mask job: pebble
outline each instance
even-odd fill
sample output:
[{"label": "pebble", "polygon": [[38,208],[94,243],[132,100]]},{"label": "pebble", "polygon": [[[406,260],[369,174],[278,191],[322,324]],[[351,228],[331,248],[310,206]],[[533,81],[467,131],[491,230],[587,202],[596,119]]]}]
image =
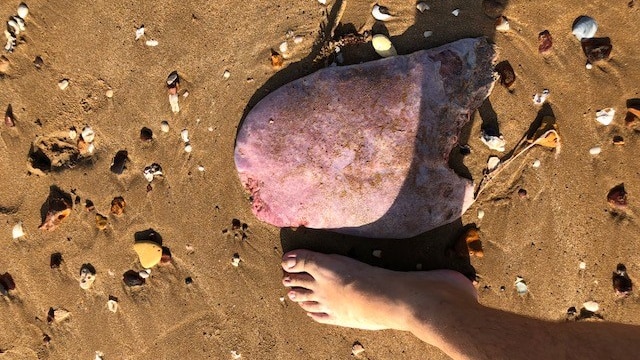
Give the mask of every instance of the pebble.
[{"label": "pebble", "polygon": [[82,131],[81,136],[84,142],[85,141],[87,143],[92,143],[95,139],[95,133],[91,127],[89,126],[85,126]]},{"label": "pebble", "polygon": [[150,182],[157,176],[163,176],[162,168],[159,164],[155,163],[152,163],[152,164],[144,168],[143,173],[144,176],[147,181]]},{"label": "pebble", "polygon": [[461,9],[455,9],[451,12],[452,14],[452,15],[456,17],[459,16],[460,10]]},{"label": "pebble", "polygon": [[430,9],[429,5],[425,2],[420,2],[416,4],[416,9],[422,13],[424,13],[424,11],[430,10]]},{"label": "pebble", "polygon": [[622,297],[630,295],[633,289],[632,282],[627,272],[626,266],[623,263],[618,264],[615,272],[613,273],[612,278],[613,287],[617,295]]},{"label": "pebble", "polygon": [[496,20],[495,25],[495,29],[498,31],[503,32],[507,32],[510,30],[510,26],[509,22],[505,16],[501,16]]},{"label": "pebble", "polygon": [[47,318],[48,322],[55,321],[56,323],[60,323],[70,318],[71,314],[70,312],[64,309],[60,308],[56,309],[50,308],[49,311],[48,316]]},{"label": "pebble", "polygon": [[23,229],[22,222],[18,222],[18,223],[14,225],[12,231],[12,235],[13,239],[18,239],[26,235]]},{"label": "pebble", "polygon": [[36,68],[37,69],[41,69],[44,65],[44,61],[41,56],[40,57],[39,55],[35,57],[33,63]]},{"label": "pebble", "polygon": [[116,174],[122,174],[125,168],[126,168],[126,164],[128,157],[128,152],[125,150],[119,150],[114,157],[110,166],[110,171]]},{"label": "pebble", "polygon": [[613,137],[612,141],[614,145],[624,145],[624,138],[621,136],[617,135]]},{"label": "pebble", "polygon": [[192,277],[186,277],[185,280],[185,284],[188,285],[192,284],[193,282],[193,281]]},{"label": "pebble", "polygon": [[590,38],[594,37],[598,27],[596,22],[593,18],[586,16],[579,16],[575,21],[572,28],[572,32],[575,37],[580,41],[584,38]]},{"label": "pebble", "polygon": [[223,76],[222,76],[224,80],[225,80],[229,79],[231,75],[230,71],[226,70],[223,72]]},{"label": "pebble", "polygon": [[496,18],[500,16],[501,16],[505,9],[505,5],[501,2],[496,0],[483,0],[482,4],[483,10],[485,14],[486,15],[491,18]]},{"label": "pebble", "polygon": [[620,183],[622,184],[617,185],[610,190],[607,195],[607,201],[611,207],[615,209],[622,210],[626,209],[628,204],[627,197],[627,193],[624,187],[624,183]]},{"label": "pebble", "polygon": [[116,313],[119,307],[118,300],[116,297],[109,295],[109,299],[107,302],[107,306],[110,312]]},{"label": "pebble", "polygon": [[119,197],[114,197],[111,203],[111,214],[118,215],[118,216],[123,214],[126,204],[126,202],[122,196],[117,196]]},{"label": "pebble", "polygon": [[520,198],[524,198],[523,199],[527,197],[527,192],[526,190],[521,188],[521,189],[518,190],[518,194]]},{"label": "pebble", "polygon": [[596,155],[597,155],[601,153],[601,148],[599,147],[592,147],[589,151],[590,154],[595,156]]},{"label": "pebble", "polygon": [[169,102],[173,113],[177,113],[180,111],[179,104],[179,99],[177,94],[170,94],[169,97]]},{"label": "pebble", "polygon": [[241,259],[239,254],[237,253],[235,253],[232,258],[232,260],[231,262],[233,266],[238,267],[240,263]]},{"label": "pebble", "polygon": [[522,277],[518,276],[519,277],[516,277],[515,285],[517,293],[522,296],[526,294],[528,291],[528,287]]},{"label": "pebble", "polygon": [[82,289],[86,290],[90,288],[93,284],[95,280],[96,276],[96,270],[92,265],[87,263],[88,264],[83,264],[80,270],[80,278],[79,282]]},{"label": "pebble", "polygon": [[[236,360],[241,358],[243,356],[237,351],[233,350],[231,351],[232,359]],[[320,0],[318,1],[322,4],[326,4],[326,1],[324,0]]]},{"label": "pebble", "polygon": [[377,20],[382,21],[386,21],[391,19],[392,17],[389,12],[388,8],[375,4],[372,10],[372,16]]},{"label": "pebble", "polygon": [[123,281],[126,285],[131,287],[136,286],[140,286],[144,284],[145,283],[145,279],[141,277],[140,277],[139,273],[133,270],[129,270],[123,274]]},{"label": "pebble", "polygon": [[357,356],[363,353],[365,350],[364,346],[360,343],[359,342],[355,342],[352,346],[352,354],[353,356]]},{"label": "pebble", "polygon": [[200,166],[199,164],[198,169],[200,172],[204,172],[205,171],[205,167],[201,165]]},{"label": "pebble", "polygon": [[64,90],[68,87],[69,83],[69,80],[65,79],[58,81],[58,86],[60,90]]},{"label": "pebble", "polygon": [[151,268],[159,263],[161,259],[162,255],[162,247],[154,242],[144,241],[139,241],[134,244],[134,250],[137,254],[142,267],[147,268]]},{"label": "pebble", "polygon": [[141,278],[146,279],[150,277],[150,274],[151,270],[149,269],[143,269],[145,270],[140,270],[138,273]]},{"label": "pebble", "polygon": [[104,360],[104,353],[100,351],[96,351],[95,353],[95,357],[94,360]]},{"label": "pebble", "polygon": [[382,250],[373,250],[372,252],[372,256],[373,256],[377,258],[382,258]]},{"label": "pebble", "polygon": [[143,141],[149,141],[153,140],[153,132],[150,128],[144,127],[140,130],[140,139]]},{"label": "pebble", "polygon": [[584,53],[586,55],[588,63],[592,63],[604,60],[608,60],[610,56],[612,50],[612,46],[610,38],[592,38],[588,39],[584,39],[580,42]]},{"label": "pebble", "polygon": [[136,41],[140,39],[145,33],[145,29],[144,25],[141,25],[140,27],[136,29],[135,34],[135,39]]},{"label": "pebble", "polygon": [[382,34],[377,34],[373,36],[371,43],[373,47],[377,54],[384,58],[398,55],[395,48],[389,38]]},{"label": "pebble", "polygon": [[547,30],[543,30],[545,31],[540,32],[538,36],[539,45],[538,49],[540,54],[544,54],[549,52],[551,50],[553,41],[552,42],[552,37],[549,31]]},{"label": "pebble", "polygon": [[270,59],[272,67],[277,70],[283,66],[284,62],[283,56],[277,52],[272,50]]},{"label": "pebble", "polygon": [[108,98],[113,98],[114,93],[112,89],[108,89],[107,91],[106,89],[105,96]]},{"label": "pebble", "polygon": [[551,92],[547,89],[544,89],[541,94],[536,93],[533,97],[533,101],[535,105],[540,105],[544,104],[550,93]]},{"label": "pebble", "polygon": [[2,295],[7,296],[9,291],[14,290],[15,288],[15,283],[12,276],[7,272],[1,275],[0,276],[0,292]]},{"label": "pebble", "polygon": [[541,161],[537,159],[533,162],[532,167],[535,168],[539,168],[541,165]]},{"label": "pebble", "polygon": [[433,35],[433,31],[428,30],[424,32],[423,35],[426,38],[431,37]]},{"label": "pebble", "polygon": [[162,132],[167,133],[169,132],[169,123],[166,121],[162,121],[161,124],[160,128]]},{"label": "pebble", "polygon": [[21,3],[20,3],[17,9],[17,15],[24,20],[28,16],[29,10],[28,6],[23,2]]},{"label": "pebble", "polygon": [[495,71],[499,73],[500,79],[500,84],[509,89],[516,79],[516,76],[513,68],[508,61],[502,61],[495,66]]},{"label": "pebble", "polygon": [[51,269],[55,269],[60,267],[63,261],[63,258],[61,253],[59,252],[55,252],[57,253],[52,253],[50,257],[50,267]]},{"label": "pebble", "polygon": [[288,44],[285,40],[285,42],[283,42],[279,45],[279,49],[280,53],[287,53],[288,51]]},{"label": "pebble", "polygon": [[166,247],[162,247],[162,254],[160,262],[162,264],[170,264],[172,259],[172,255],[170,249]]},{"label": "pebble", "polygon": [[[472,227],[472,228],[467,229],[463,235],[464,242],[466,245],[466,249],[470,257],[471,256],[475,256],[481,259],[484,255],[479,231],[477,228]],[[459,255],[464,255],[463,253]]]},{"label": "pebble", "polygon": [[487,170],[490,172],[496,169],[500,163],[500,159],[496,156],[490,156],[487,163]]},{"label": "pebble", "polygon": [[585,270],[586,268],[586,262],[582,261],[579,264],[579,269],[581,270]]},{"label": "pebble", "polygon": [[183,142],[188,143],[189,141],[189,134],[188,129],[183,129],[181,132],[181,138]]},{"label": "pebble", "polygon": [[101,231],[105,230],[107,228],[108,224],[108,218],[103,215],[99,213],[96,213],[95,217],[96,227]]},{"label": "pebble", "polygon": [[485,211],[481,209],[479,209],[477,213],[477,217],[479,220],[483,219],[485,215]]},{"label": "pebble", "polygon": [[191,153],[192,151],[192,147],[190,143],[186,143],[184,149],[185,152],[187,153]]},{"label": "pebble", "polygon": [[159,45],[159,42],[156,40],[150,39],[145,41],[145,45],[150,47],[154,47]]},{"label": "pebble", "polygon": [[293,40],[295,44],[299,44],[303,42],[304,38],[304,37],[300,35],[296,35],[298,36],[295,36]]},{"label": "pebble", "polygon": [[583,304],[583,308],[586,310],[594,313],[598,311],[600,308],[598,303],[594,301],[588,301],[584,303]]}]

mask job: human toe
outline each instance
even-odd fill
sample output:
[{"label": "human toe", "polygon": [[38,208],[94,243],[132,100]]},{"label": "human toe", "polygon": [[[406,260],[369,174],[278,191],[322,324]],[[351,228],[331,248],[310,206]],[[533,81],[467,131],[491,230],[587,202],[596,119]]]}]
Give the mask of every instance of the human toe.
[{"label": "human toe", "polygon": [[285,275],[282,281],[283,285],[287,287],[300,287],[310,289],[312,288],[315,282],[314,278],[310,275],[306,273],[290,273]]},{"label": "human toe", "polygon": [[320,313],[325,311],[326,310],[324,306],[320,303],[316,301],[304,301],[304,302],[297,303],[299,304],[301,308],[309,313]]},{"label": "human toe", "polygon": [[317,263],[319,258],[326,255],[315,252],[309,250],[301,249],[286,252],[283,256],[281,265],[284,270],[290,273],[296,273],[305,272],[310,273],[314,272],[317,268]]},{"label": "human toe", "polygon": [[296,287],[291,289],[288,293],[288,297],[293,301],[298,303],[308,301],[315,301],[314,293],[311,290],[303,288]]}]

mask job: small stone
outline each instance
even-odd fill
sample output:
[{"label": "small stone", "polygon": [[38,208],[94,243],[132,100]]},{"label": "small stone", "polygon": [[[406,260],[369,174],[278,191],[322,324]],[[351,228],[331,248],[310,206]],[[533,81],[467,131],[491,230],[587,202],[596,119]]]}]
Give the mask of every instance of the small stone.
[{"label": "small stone", "polygon": [[107,91],[106,89],[105,96],[108,98],[113,98],[114,93],[112,89],[108,89]]},{"label": "small stone", "polygon": [[241,259],[239,254],[238,253],[234,253],[231,262],[233,266],[238,267],[240,263]]},{"label": "small stone", "polygon": [[21,2],[18,7],[17,10],[17,14],[21,19],[25,20],[29,12],[29,9],[27,5],[23,2]]},{"label": "small stone", "polygon": [[452,15],[456,17],[459,16],[460,10],[461,9],[455,9],[451,12],[452,14]]},{"label": "small stone", "polygon": [[398,55],[395,48],[389,38],[382,34],[377,34],[373,36],[371,43],[373,47],[377,54],[384,58]]},{"label": "small stone", "polygon": [[304,38],[303,36],[299,35],[297,36],[295,36],[293,40],[295,44],[299,44],[303,42]]},{"label": "small stone", "polygon": [[613,287],[616,293],[620,297],[625,297],[631,294],[633,286],[632,281],[629,276],[625,264],[618,264],[615,272],[613,272],[612,279]]},{"label": "small stone", "polygon": [[58,88],[59,86],[60,90],[64,90],[68,87],[69,83],[69,80],[65,79],[58,81]]},{"label": "small stone", "polygon": [[589,152],[590,154],[595,156],[596,155],[600,154],[601,152],[601,148],[599,147],[594,147],[589,150]]},{"label": "small stone", "polygon": [[185,284],[188,285],[192,284],[193,282],[193,281],[192,277],[186,277],[185,280]]},{"label": "small stone", "polygon": [[581,270],[585,270],[586,268],[586,262],[582,261],[579,264],[579,269]]},{"label": "small stone", "polygon": [[50,308],[48,316],[48,322],[55,321],[56,323],[60,323],[70,318],[71,314],[70,312],[64,309],[60,308],[56,309]]},{"label": "small stone", "polygon": [[157,40],[151,39],[145,41],[145,45],[150,47],[154,47],[159,45],[159,42]]},{"label": "small stone", "polygon": [[584,303],[583,304],[583,308],[588,311],[593,313],[597,312],[600,308],[598,303],[594,301],[588,301]]},{"label": "small stone", "polygon": [[609,60],[612,49],[610,38],[590,38],[588,39],[584,39],[580,42],[584,53],[589,63],[594,63],[600,61]]},{"label": "small stone", "polygon": [[540,105],[544,104],[546,100],[550,94],[550,92],[548,89],[544,89],[541,94],[536,93],[533,97],[533,101],[535,105]]},{"label": "small stone", "polygon": [[126,204],[126,202],[122,196],[118,196],[113,199],[111,203],[111,214],[118,215],[118,216],[123,214]]},{"label": "small stone", "polygon": [[135,39],[136,41],[140,39],[145,33],[145,29],[144,25],[141,25],[140,27],[136,29],[135,35]]},{"label": "small stone", "polygon": [[363,353],[365,350],[364,346],[360,343],[359,342],[355,342],[352,346],[352,354],[353,356],[357,356]]},{"label": "small stone", "polygon": [[[241,358],[243,356],[237,351],[233,350],[231,351],[232,359],[237,360]],[[322,4],[324,4],[327,2],[324,0],[320,0],[318,1]]]},{"label": "small stone", "polygon": [[500,159],[496,156],[490,156],[487,163],[487,170],[490,172],[496,169],[500,163]]},{"label": "small stone", "polygon": [[190,93],[189,92],[185,90],[183,94],[182,93],[183,98],[187,98],[188,97]]},{"label": "small stone", "polygon": [[279,49],[280,53],[287,53],[288,51],[288,44],[285,40],[285,42],[283,42],[279,45]]},{"label": "small stone", "polygon": [[516,290],[518,294],[522,296],[526,294],[528,291],[528,287],[525,282],[523,278],[518,276],[516,279],[515,284]]},{"label": "small stone", "polygon": [[270,58],[272,67],[276,70],[280,69],[283,65],[284,64],[284,60],[281,54],[280,54],[274,50],[271,50],[271,56]]},{"label": "small stone", "polygon": [[481,209],[479,209],[477,213],[477,217],[480,221],[481,220],[483,219],[485,215],[485,211]]},{"label": "small stone", "polygon": [[162,254],[161,258],[160,263],[164,265],[170,264],[172,259],[172,255],[170,249],[166,247],[163,246],[162,249]]},{"label": "small stone", "polygon": [[205,167],[201,165],[200,166],[199,164],[198,169],[200,172],[204,172],[205,171]]},{"label": "small stone", "polygon": [[191,144],[187,143],[186,142],[184,149],[184,150],[186,153],[190,153],[192,152],[192,148]]},{"label": "small stone", "polygon": [[539,168],[541,165],[541,161],[537,159],[532,163],[532,167],[535,168]]},{"label": "small stone", "polygon": [[627,193],[624,187],[624,183],[620,183],[622,184],[617,185],[610,190],[607,195],[607,200],[610,206],[615,209],[620,210],[625,210],[628,204],[627,199]]},{"label": "small stone", "polygon": [[173,113],[178,113],[180,110],[179,103],[178,99],[179,99],[177,94],[170,94],[169,97],[169,101],[171,109]]},{"label": "small stone", "polygon": [[162,132],[167,133],[169,132],[169,123],[167,121],[163,121],[161,122],[161,126],[160,128]]},{"label": "small stone", "polygon": [[424,32],[423,35],[426,38],[431,37],[433,35],[433,31],[428,30]]},{"label": "small stone", "polygon": [[515,81],[516,77],[514,70],[510,63],[506,61],[502,61],[495,66],[495,71],[499,73],[500,79],[500,84],[509,89]]},{"label": "small stone", "polygon": [[91,211],[95,210],[95,208],[94,204],[91,200],[87,199],[85,202],[85,208],[87,211]]},{"label": "small stone", "polygon": [[150,269],[146,269],[144,270],[140,270],[138,273],[138,274],[141,278],[146,279],[150,277]]},{"label": "small stone", "polygon": [[85,126],[83,129],[81,134],[82,140],[86,142],[87,143],[91,143],[94,141],[95,137],[95,133],[91,127],[89,126]]},{"label": "small stone", "polygon": [[55,252],[57,253],[52,253],[50,257],[50,267],[51,269],[55,269],[60,267],[63,260],[62,254],[59,252]]},{"label": "small stone", "polygon": [[80,270],[80,278],[79,282],[82,289],[86,290],[90,288],[94,282],[96,277],[96,270],[91,264],[87,263],[88,264],[83,264]]},{"label": "small stone", "polygon": [[26,235],[23,229],[22,222],[17,222],[12,229],[12,235],[13,239],[18,239]]},{"label": "small stone", "polygon": [[372,256],[373,256],[377,258],[382,258],[382,250],[373,250],[372,252]]},{"label": "small stone", "polygon": [[95,218],[96,226],[100,231],[104,231],[107,228],[108,224],[108,218],[105,216],[99,213],[96,213]]},{"label": "small stone", "polygon": [[497,17],[501,16],[505,9],[505,5],[501,2],[496,0],[483,0],[482,5],[484,13],[489,17],[493,19],[497,18]]},{"label": "small stone", "polygon": [[223,73],[223,78],[224,80],[228,80],[229,79],[231,75],[230,71],[226,70]]},{"label": "small stone", "polygon": [[589,70],[593,68],[593,65],[589,62],[588,61],[585,65],[586,69],[588,69]]},{"label": "small stone", "polygon": [[518,194],[521,199],[523,199],[527,197],[527,192],[526,190],[521,188],[521,189],[518,190]]},{"label": "small stone", "polygon": [[119,307],[118,300],[116,297],[109,295],[109,299],[107,302],[107,304],[108,310],[112,312],[112,313],[116,313]]},{"label": "small stone", "polygon": [[39,56],[39,55],[35,57],[33,63],[37,70],[41,69],[44,65],[44,62],[41,56]]},{"label": "small stone", "polygon": [[189,134],[188,129],[183,129],[181,132],[181,138],[183,142],[188,143],[189,141]]},{"label": "small stone", "polygon": [[430,9],[429,5],[425,2],[420,2],[416,4],[416,9],[422,13],[424,13],[424,11],[430,10]]},{"label": "small stone", "polygon": [[15,289],[15,283],[12,276],[7,272],[1,275],[0,276],[0,291],[4,296],[8,295],[8,292]]},{"label": "small stone", "polygon": [[139,273],[133,270],[129,270],[123,274],[123,281],[126,285],[131,287],[136,286],[140,286],[144,284],[145,283],[145,279],[139,276]]},{"label": "small stone", "polygon": [[134,244],[134,251],[138,254],[139,260],[143,268],[151,268],[159,263],[161,259],[162,255],[162,247],[154,242],[146,241],[139,241]]},{"label": "small stone", "polygon": [[153,132],[150,128],[144,127],[140,130],[140,139],[143,141],[149,141],[153,140]]},{"label": "small stone", "polygon": [[110,166],[110,171],[116,174],[122,174],[126,168],[126,164],[128,159],[128,152],[125,150],[119,150],[114,157]]},{"label": "small stone", "polygon": [[615,136],[614,136],[612,141],[614,145],[624,145],[624,140],[622,136],[617,135]]},{"label": "small stone", "polygon": [[494,150],[500,152],[504,152],[505,150],[506,142],[502,136],[497,136],[489,135],[485,133],[483,133],[480,139],[489,149]]},{"label": "small stone", "polygon": [[495,28],[497,31],[504,32],[508,32],[510,29],[510,25],[508,20],[505,16],[501,16],[499,17],[498,17],[495,23]]},{"label": "small stone", "polygon": [[552,37],[549,31],[547,30],[543,30],[545,31],[540,32],[538,36],[539,47],[538,48],[540,54],[545,54],[549,52],[551,50],[552,46]]}]

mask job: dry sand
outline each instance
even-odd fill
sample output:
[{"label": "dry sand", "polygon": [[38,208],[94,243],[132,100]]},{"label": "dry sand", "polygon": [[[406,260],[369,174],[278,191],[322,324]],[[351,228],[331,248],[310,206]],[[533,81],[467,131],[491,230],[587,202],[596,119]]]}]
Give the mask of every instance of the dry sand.
[{"label": "dry sand", "polygon": [[[17,288],[0,301],[0,359],[92,359],[99,350],[109,359],[230,359],[234,349],[245,359],[349,359],[353,342],[360,341],[366,349],[362,359],[444,359],[444,354],[407,334],[393,331],[367,332],[313,324],[294,303],[279,300],[286,293],[280,282],[279,258],[283,251],[299,246],[344,253],[373,264],[399,269],[450,267],[470,271],[463,260],[444,256],[464,224],[478,224],[486,256],[470,259],[479,276],[480,301],[488,305],[550,320],[563,320],[567,309],[593,299],[601,304],[600,314],[607,320],[640,325],[640,307],[637,296],[618,301],[611,286],[611,273],[619,262],[626,264],[632,279],[640,279],[637,195],[640,191],[637,156],[640,139],[622,124],[627,99],[639,98],[640,73],[637,28],[640,4],[630,8],[627,1],[510,1],[504,13],[511,23],[511,32],[494,34],[493,21],[483,14],[479,1],[427,1],[432,10],[420,15],[411,2],[383,1],[396,16],[385,24],[399,53],[403,54],[470,36],[488,35],[500,48],[500,60],[509,60],[518,77],[510,92],[498,85],[489,99],[508,145],[514,146],[539,113],[530,96],[547,88],[552,92],[548,102],[558,121],[563,147],[557,159],[548,150],[535,148],[500,175],[460,221],[414,239],[390,241],[356,239],[309,230],[281,230],[254,220],[247,197],[236,176],[232,155],[236,129],[246,109],[276,87],[313,71],[314,45],[327,9],[315,0],[285,2],[195,1],[181,2],[74,2],[33,0],[23,43],[6,55],[11,65],[1,80],[0,106],[13,105],[16,128],[1,127],[0,186],[0,273],[10,272]],[[91,164],[43,176],[29,175],[26,166],[29,146],[36,136],[90,124],[96,133],[96,153]],[[39,231],[41,208],[52,184],[94,202],[98,212],[107,215],[112,197],[123,196],[128,204],[123,216],[110,216],[107,231],[97,231],[93,215],[77,204],[69,217],[53,232]],[[149,228],[157,230],[173,253],[172,265],[154,268],[146,285],[135,290],[122,284],[122,272],[141,269],[133,249],[134,233]],[[611,60],[586,71],[585,58],[570,30],[573,19],[586,13],[599,22],[598,35],[611,37],[614,48]],[[479,140],[481,118],[477,113],[465,133],[473,153],[463,161],[477,182],[490,152]],[[341,21],[362,30],[374,27],[370,2],[348,1]],[[281,71],[273,70],[269,61],[270,49],[279,47],[289,29],[305,37],[301,44],[288,43],[292,54]],[[629,193],[630,215],[613,217],[606,201],[607,190],[623,181]],[[180,98],[182,111],[171,114],[164,79],[175,69],[190,97]],[[161,163],[166,175],[148,193],[141,169],[153,162]],[[113,155],[122,148],[129,151],[128,169],[120,177],[108,171]],[[80,266],[90,262],[98,271],[93,288],[84,291],[78,284]],[[378,58],[368,44],[343,49],[348,62]],[[549,56],[537,54],[537,34],[547,28],[555,39]],[[613,106],[618,112],[613,124],[605,128],[594,120],[595,110]],[[72,317],[61,323],[46,323],[49,307],[68,309]],[[227,231],[234,217],[248,224],[246,241]],[[157,48],[134,40],[135,29],[144,23],[148,38],[159,41]],[[521,298],[512,284],[519,274],[528,282],[530,293]],[[182,128],[189,128],[193,152],[186,155],[179,135]],[[28,235],[18,240],[11,239],[11,228],[21,220]],[[154,130],[154,140],[147,144],[138,139],[143,125]],[[49,268],[50,254],[60,251],[64,260],[60,269]],[[106,308],[109,294],[118,298],[120,309],[115,315]],[[18,3],[2,2],[0,14],[13,15]],[[612,146],[613,135],[623,135],[626,145]],[[170,121],[170,133],[159,132],[162,119]],[[39,54],[45,64],[39,71],[32,63]],[[56,83],[69,78],[70,86],[62,92]],[[241,254],[240,267],[231,265],[233,253]],[[588,155],[592,146],[602,146],[601,155]],[[370,255],[374,249],[384,250],[382,260]],[[516,195],[520,187],[529,191],[526,200]],[[530,166],[536,158],[543,164],[537,170]],[[487,213],[481,221],[476,218],[478,208]],[[435,34],[426,40],[421,34],[430,29]],[[104,95],[109,87],[115,92],[111,100]],[[587,263],[584,271],[578,270],[579,261]],[[226,69],[232,74],[227,81],[222,76]],[[491,107],[482,111],[491,120]],[[458,18],[449,13],[459,7]]]}]

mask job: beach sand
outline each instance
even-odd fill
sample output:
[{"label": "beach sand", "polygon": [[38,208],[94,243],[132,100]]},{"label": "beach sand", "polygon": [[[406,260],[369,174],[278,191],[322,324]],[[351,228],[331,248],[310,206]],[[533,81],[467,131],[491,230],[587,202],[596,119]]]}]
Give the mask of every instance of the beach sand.
[{"label": "beach sand", "polygon": [[[508,60],[518,78],[509,90],[497,84],[481,114],[475,113],[462,138],[473,150],[462,162],[477,183],[491,151],[479,141],[481,122],[496,120],[510,150],[540,113],[531,96],[548,88],[551,93],[544,111],[555,114],[562,142],[560,155],[538,146],[516,160],[491,183],[460,221],[409,240],[365,240],[313,230],[276,229],[253,218],[248,197],[237,178],[232,155],[238,123],[249,108],[276,87],[314,71],[315,43],[334,1],[325,6],[314,0],[283,2],[194,1],[157,4],[150,2],[69,2],[32,0],[23,40],[7,58],[10,66],[1,80],[0,106],[12,105],[16,127],[0,126],[0,274],[10,273],[17,287],[0,300],[0,359],[93,359],[97,350],[107,359],[231,359],[235,350],[245,359],[349,359],[354,341],[366,347],[361,359],[447,359],[443,353],[406,333],[391,331],[367,332],[315,324],[290,300],[282,301],[280,255],[296,246],[346,254],[371,264],[402,270],[449,268],[477,272],[480,303],[544,319],[564,321],[568,308],[592,300],[601,304],[599,313],[605,320],[640,325],[640,305],[636,295],[618,300],[610,282],[617,263],[625,263],[632,279],[640,279],[637,195],[640,189],[637,159],[640,138],[623,124],[627,100],[640,97],[640,57],[636,26],[640,16],[640,3],[564,0],[553,2],[510,1],[504,12],[512,30],[496,34],[493,21],[484,14],[479,0],[428,2],[432,9],[419,14],[411,2],[383,1],[395,17],[384,24],[400,55],[467,37],[487,36],[499,47],[499,61]],[[29,146],[36,137],[88,125],[96,132],[92,159],[73,168],[40,176],[27,172]],[[132,288],[123,284],[122,273],[142,268],[133,249],[134,233],[154,228],[173,255],[171,263],[154,267],[144,286]],[[591,15],[599,24],[598,36],[610,36],[613,46],[612,59],[587,70],[579,42],[571,33],[572,22],[580,15]],[[53,185],[82,199],[56,230],[40,231],[41,208]],[[485,257],[472,257],[470,265],[447,250],[467,225],[479,226]],[[384,28],[371,17],[372,2],[347,1],[340,21],[359,30]],[[627,215],[613,215],[606,198],[609,189],[623,182],[630,195]],[[174,69],[180,74],[180,113],[171,113],[165,79]],[[369,43],[343,48],[347,63],[378,59]],[[87,262],[96,267],[96,281],[88,291],[79,288],[79,268]],[[269,54],[287,39],[290,53],[281,70],[272,69]],[[110,172],[111,161],[118,150],[127,150],[130,162],[121,176]],[[164,177],[155,179],[149,192],[141,170],[155,161],[163,167]],[[549,55],[538,54],[538,33],[545,29],[553,35],[553,47]],[[86,198],[110,221],[106,231],[97,230],[93,213],[84,208]],[[608,106],[617,110],[613,123],[606,127],[595,121],[595,111]],[[122,195],[127,204],[123,215],[108,215],[112,198]],[[49,308],[69,310],[68,320],[47,322]],[[523,276],[530,292],[524,296],[517,295],[513,281]],[[188,128],[193,151],[187,155],[179,132]],[[19,2],[0,3],[0,14],[13,15]],[[10,233],[17,222],[22,222],[26,236],[13,240]],[[139,137],[141,127],[153,129],[153,142],[142,142]],[[51,253],[62,253],[61,267],[50,269]],[[110,295],[118,299],[119,309],[114,314],[106,307]],[[144,23],[146,36],[135,42],[135,29]],[[299,45],[286,37],[287,30],[304,37]],[[244,232],[232,229],[233,218],[248,225]],[[613,135],[623,136],[625,145],[612,145]],[[242,258],[237,268],[230,262],[235,252]],[[40,55],[45,64],[38,70],[32,62]],[[169,121],[169,133],[159,130],[162,120]],[[601,146],[600,155],[589,155],[589,148]],[[64,91],[57,86],[63,78],[70,82]],[[158,40],[157,47],[145,46],[145,40]],[[519,196],[518,189],[527,189],[526,199]],[[486,212],[482,221],[477,218],[479,208]],[[373,250],[382,250],[381,259],[372,255]],[[530,166],[538,158],[540,168]],[[113,98],[104,96],[112,88]]]}]

